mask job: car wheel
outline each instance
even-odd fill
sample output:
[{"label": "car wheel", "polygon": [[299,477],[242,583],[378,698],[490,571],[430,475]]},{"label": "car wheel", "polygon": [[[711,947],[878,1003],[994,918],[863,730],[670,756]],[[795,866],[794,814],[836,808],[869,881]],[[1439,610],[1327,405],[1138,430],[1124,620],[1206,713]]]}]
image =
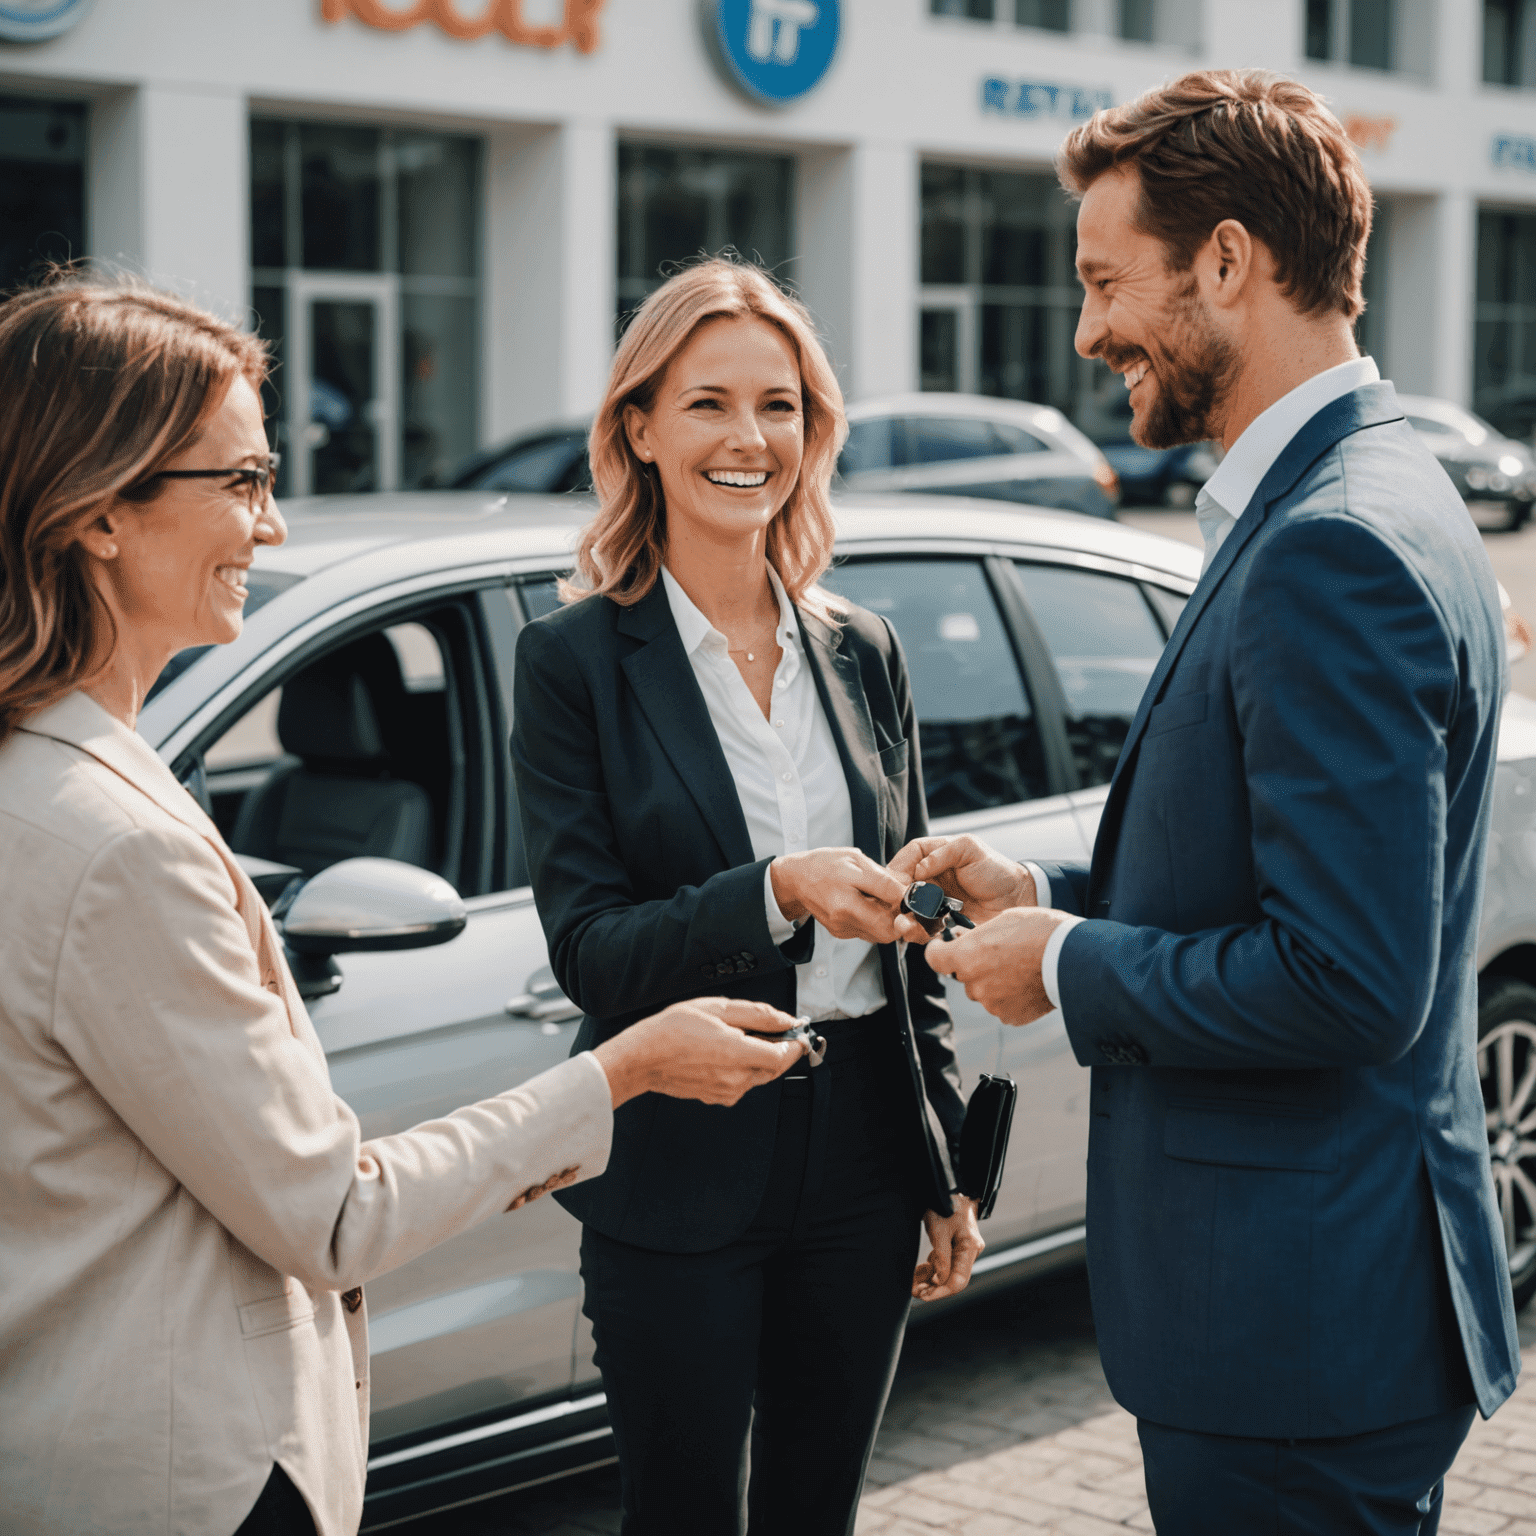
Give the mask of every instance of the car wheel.
[{"label": "car wheel", "polygon": [[1532,515],[1532,504],[1516,501],[1510,501],[1507,506],[1507,529],[1512,532],[1519,531],[1530,519]]},{"label": "car wheel", "polygon": [[1198,487],[1188,481],[1176,480],[1168,483],[1163,490],[1163,505],[1170,509],[1187,511],[1193,508],[1198,492]]},{"label": "car wheel", "polygon": [[1478,1063],[1484,1099],[1494,1186],[1503,1223],[1516,1308],[1522,1307],[1536,1291],[1536,987],[1512,977],[1490,977],[1480,988]]}]

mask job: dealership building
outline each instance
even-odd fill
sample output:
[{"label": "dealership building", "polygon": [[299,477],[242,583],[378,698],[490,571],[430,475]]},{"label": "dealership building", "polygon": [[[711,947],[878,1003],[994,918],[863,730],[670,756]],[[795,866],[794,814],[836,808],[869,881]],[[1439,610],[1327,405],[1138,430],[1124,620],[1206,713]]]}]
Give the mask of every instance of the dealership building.
[{"label": "dealership building", "polygon": [[956,389],[1047,402],[1091,423],[1112,381],[1073,354],[1072,211],[1050,172],[1054,148],[1077,121],[1193,67],[1259,65],[1295,75],[1324,94],[1356,140],[1379,201],[1361,339],[1400,388],[1487,408],[1536,393],[1536,0],[0,0],[0,282],[15,283],[42,259],[81,254],[116,260],[260,328],[281,358],[276,395],[288,491],[411,487],[439,479],[466,454],[527,427],[590,412],[603,386],[618,324],[672,262],[729,245],[770,265],[813,309],[850,399],[915,389]]}]

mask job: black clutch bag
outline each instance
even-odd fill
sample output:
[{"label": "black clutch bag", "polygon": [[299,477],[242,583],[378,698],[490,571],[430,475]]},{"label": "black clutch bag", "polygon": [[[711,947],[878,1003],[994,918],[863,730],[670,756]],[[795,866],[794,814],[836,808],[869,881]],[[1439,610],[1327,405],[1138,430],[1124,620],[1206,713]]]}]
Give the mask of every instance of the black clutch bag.
[{"label": "black clutch bag", "polygon": [[1016,1099],[1016,1085],[1011,1078],[983,1073],[970,1099],[961,1133],[958,1175],[958,1191],[977,1200],[979,1220],[991,1215],[1000,1187]]}]

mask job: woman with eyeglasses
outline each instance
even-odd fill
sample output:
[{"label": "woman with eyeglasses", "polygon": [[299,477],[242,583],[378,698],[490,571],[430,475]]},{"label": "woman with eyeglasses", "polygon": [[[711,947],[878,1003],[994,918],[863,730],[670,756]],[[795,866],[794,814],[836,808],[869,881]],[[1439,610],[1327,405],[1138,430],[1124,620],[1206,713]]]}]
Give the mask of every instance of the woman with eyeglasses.
[{"label": "woman with eyeglasses", "polygon": [[625,1035],[508,1091],[401,1134],[364,1142],[354,1112],[331,1091],[325,1058],[264,905],[216,828],[133,728],[149,688],[173,653],[240,635],[246,573],[260,548],[284,541],[258,393],[268,364],[260,341],[177,299],[140,286],[68,277],[0,303],[0,1522],[8,1536],[189,1532],[204,1536],[352,1536],[360,1523],[369,1420],[365,1282],[460,1232],[606,1167],[614,1107],[646,1091],[729,1105],[800,1058],[801,1044],[748,1038],[741,1030],[783,1031],[794,1020],[764,1005],[711,997],[658,1012]]}]

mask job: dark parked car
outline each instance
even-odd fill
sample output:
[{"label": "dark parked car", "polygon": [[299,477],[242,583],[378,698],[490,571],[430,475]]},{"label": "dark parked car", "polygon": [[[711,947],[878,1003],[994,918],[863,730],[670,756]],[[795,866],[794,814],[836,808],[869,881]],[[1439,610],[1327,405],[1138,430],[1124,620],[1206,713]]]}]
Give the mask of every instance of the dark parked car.
[{"label": "dark parked car", "polygon": [[1536,459],[1526,444],[1505,436],[1488,421],[1448,401],[1408,395],[1398,397],[1410,425],[1439,460],[1465,501],[1503,504],[1510,529],[1518,529],[1530,518],[1536,495]]},{"label": "dark parked car", "polygon": [[527,432],[493,448],[480,451],[463,462],[447,481],[447,489],[497,491],[511,493],[556,494],[591,490],[592,483],[587,451],[588,420],[550,425]]},{"label": "dark parked car", "polygon": [[1536,395],[1524,395],[1504,399],[1490,405],[1482,413],[1482,418],[1505,436],[1536,449]]}]

